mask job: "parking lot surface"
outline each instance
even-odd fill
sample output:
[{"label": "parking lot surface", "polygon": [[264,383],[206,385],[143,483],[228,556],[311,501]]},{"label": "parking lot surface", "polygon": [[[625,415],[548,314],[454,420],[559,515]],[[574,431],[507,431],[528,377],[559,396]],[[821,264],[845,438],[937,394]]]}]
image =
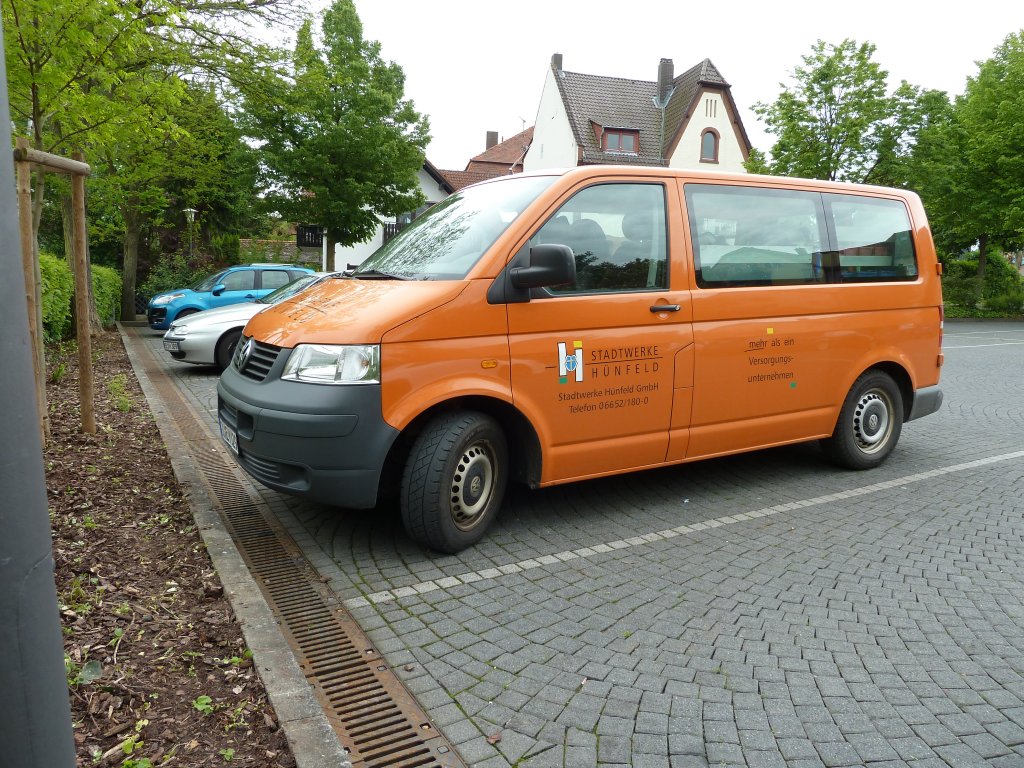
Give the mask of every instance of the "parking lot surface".
[{"label": "parking lot surface", "polygon": [[[906,425],[896,453],[879,469],[857,474],[828,465],[815,444],[796,446],[536,491],[513,487],[497,523],[480,544],[454,557],[424,551],[404,537],[396,509],[357,512],[311,504],[264,489],[259,491],[435,722],[472,766],[590,766],[1024,766],[1024,323],[958,321],[947,323],[941,412]],[[144,339],[166,363],[166,371],[216,428],[216,371],[177,363],[160,350],[160,334],[144,331]]]}]

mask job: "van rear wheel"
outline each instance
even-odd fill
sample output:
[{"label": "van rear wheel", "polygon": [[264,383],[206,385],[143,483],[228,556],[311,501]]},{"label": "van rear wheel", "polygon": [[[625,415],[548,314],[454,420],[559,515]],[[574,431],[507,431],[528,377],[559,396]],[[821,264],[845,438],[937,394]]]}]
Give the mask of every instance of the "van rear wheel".
[{"label": "van rear wheel", "polygon": [[872,369],[861,375],[856,381],[848,394],[841,411],[832,437],[820,442],[827,456],[836,463],[847,468],[858,470],[870,469],[881,464],[895,448],[899,438],[904,418],[902,396],[893,378],[883,371]]},{"label": "van rear wheel", "polygon": [[456,553],[477,542],[497,515],[503,499],[509,473],[507,442],[500,425],[490,416],[473,411],[459,411],[438,416],[429,422],[414,442],[403,473],[400,504],[403,524],[409,536],[422,545],[441,552]]}]

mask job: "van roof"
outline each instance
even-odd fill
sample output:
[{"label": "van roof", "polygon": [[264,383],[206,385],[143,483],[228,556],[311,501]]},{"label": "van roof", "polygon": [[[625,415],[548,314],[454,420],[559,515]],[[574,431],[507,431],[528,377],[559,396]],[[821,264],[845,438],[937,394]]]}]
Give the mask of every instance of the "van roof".
[{"label": "van roof", "polygon": [[505,180],[522,176],[578,176],[582,177],[603,176],[660,177],[673,176],[678,178],[744,184],[756,184],[768,186],[796,185],[800,187],[848,192],[854,189],[864,192],[894,194],[904,197],[916,197],[915,193],[909,190],[873,185],[795,177],[777,176],[698,169],[670,168],[661,166],[614,165],[594,165],[542,169],[488,179],[473,185],[500,183]]}]

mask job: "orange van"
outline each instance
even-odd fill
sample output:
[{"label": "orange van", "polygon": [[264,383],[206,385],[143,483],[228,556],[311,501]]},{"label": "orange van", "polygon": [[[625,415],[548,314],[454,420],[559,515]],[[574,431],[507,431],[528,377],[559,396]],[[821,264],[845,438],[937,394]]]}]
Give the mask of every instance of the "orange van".
[{"label": "orange van", "polygon": [[939,382],[943,314],[938,262],[919,197],[906,191],[805,180],[652,168],[593,166],[504,177],[461,190],[435,206],[351,272],[253,316],[218,387],[220,433],[246,471],[268,487],[346,508],[372,508],[382,496],[398,494],[404,526],[417,542],[450,553],[475,543],[497,514],[510,477],[537,487],[817,439],[829,456],[844,467],[866,469],[880,464],[895,448],[903,423],[937,411],[942,401]]}]

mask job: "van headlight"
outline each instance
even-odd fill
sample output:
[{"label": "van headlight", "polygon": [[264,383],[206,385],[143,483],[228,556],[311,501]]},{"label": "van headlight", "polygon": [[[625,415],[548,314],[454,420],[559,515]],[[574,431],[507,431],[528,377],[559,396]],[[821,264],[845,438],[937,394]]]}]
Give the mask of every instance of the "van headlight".
[{"label": "van headlight", "polygon": [[380,383],[379,345],[322,345],[302,344],[295,347],[287,361],[281,379],[286,380],[327,384],[347,384]]}]

